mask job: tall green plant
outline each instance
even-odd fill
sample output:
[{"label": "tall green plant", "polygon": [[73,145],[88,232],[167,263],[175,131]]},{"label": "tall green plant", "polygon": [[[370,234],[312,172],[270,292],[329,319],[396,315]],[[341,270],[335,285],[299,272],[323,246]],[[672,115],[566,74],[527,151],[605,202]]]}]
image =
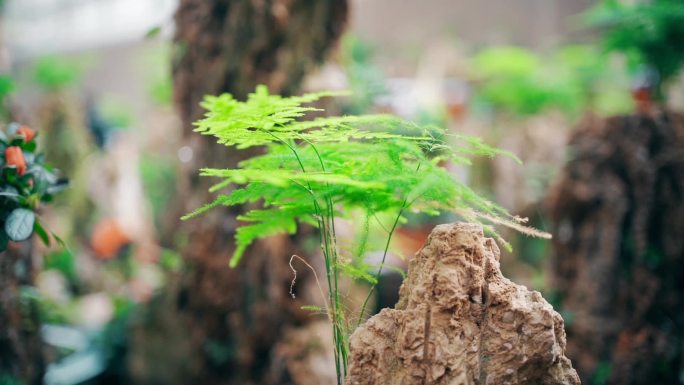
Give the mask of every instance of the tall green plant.
[{"label": "tall green plant", "polygon": [[[441,164],[447,162],[469,166],[469,156],[512,155],[486,145],[477,138],[451,134],[438,127],[422,127],[388,115],[345,116],[321,117],[310,120],[303,119],[309,112],[321,110],[304,105],[335,93],[326,92],[286,98],[270,94],[265,86],[260,86],[242,103],[228,94],[206,97],[203,106],[207,111],[205,117],[196,123],[196,132],[216,137],[219,143],[238,149],[261,147],[265,152],[240,163],[236,169],[202,169],[200,174],[221,180],[209,190],[215,192],[231,187],[230,191],[220,195],[213,202],[182,218],[187,219],[217,207],[261,202],[262,208],[251,210],[237,219],[247,223],[238,228],[235,237],[237,246],[229,264],[236,267],[246,250],[255,240],[280,233],[294,234],[299,223],[311,224],[319,229],[322,254],[325,263],[327,290],[325,311],[332,323],[338,383],[342,383],[347,368],[348,334],[361,321],[369,298],[383,269],[393,233],[408,211],[436,215],[442,212],[453,212],[468,221],[481,223],[494,235],[493,223],[503,224],[532,235],[547,236],[522,225],[525,220],[510,215],[504,209],[480,196],[463,183],[456,180]],[[367,265],[362,255],[346,255],[338,248],[335,225],[337,218],[352,221],[359,210],[365,212],[364,218],[378,218],[379,213],[392,213],[393,222],[385,226],[387,234],[382,261],[378,266]],[[339,281],[343,274],[370,282],[372,287],[357,319],[348,319],[340,304]],[[363,253],[364,247],[357,247],[358,253]]]}]

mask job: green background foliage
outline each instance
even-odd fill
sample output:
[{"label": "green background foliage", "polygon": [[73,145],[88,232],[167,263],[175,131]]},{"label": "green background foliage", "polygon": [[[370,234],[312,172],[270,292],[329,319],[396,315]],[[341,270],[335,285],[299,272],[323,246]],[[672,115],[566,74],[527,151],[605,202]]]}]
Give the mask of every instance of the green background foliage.
[{"label": "green background foliage", "polygon": [[603,42],[606,49],[625,53],[630,59],[633,69],[643,65],[654,68],[657,72],[662,83],[666,82],[678,74],[684,62],[684,50],[681,46],[684,42],[684,3],[680,0],[660,0],[637,2],[633,4],[629,4],[616,0],[604,0],[585,15],[585,20],[588,25],[598,27],[603,35]]}]

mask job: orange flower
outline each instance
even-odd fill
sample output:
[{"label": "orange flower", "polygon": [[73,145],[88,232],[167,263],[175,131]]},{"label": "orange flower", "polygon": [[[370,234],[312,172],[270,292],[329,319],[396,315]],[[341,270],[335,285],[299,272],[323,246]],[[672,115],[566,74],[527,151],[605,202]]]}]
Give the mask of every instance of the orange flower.
[{"label": "orange flower", "polygon": [[23,175],[26,171],[26,164],[24,156],[22,151],[20,147],[14,146],[9,146],[5,151],[6,165],[11,166],[16,166],[19,175]]},{"label": "orange flower", "polygon": [[23,125],[17,130],[17,134],[24,137],[25,142],[30,142],[35,136],[35,131],[29,127],[24,125]]},{"label": "orange flower", "polygon": [[111,218],[101,219],[95,226],[91,238],[91,246],[96,257],[105,260],[115,257],[116,255],[123,246],[130,243],[130,238],[116,220]]}]

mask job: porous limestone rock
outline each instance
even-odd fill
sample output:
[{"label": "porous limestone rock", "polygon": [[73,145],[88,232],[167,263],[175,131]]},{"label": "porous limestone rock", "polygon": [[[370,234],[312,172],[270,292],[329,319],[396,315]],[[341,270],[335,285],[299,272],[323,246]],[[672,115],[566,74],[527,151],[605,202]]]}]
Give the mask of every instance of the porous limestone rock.
[{"label": "porous limestone rock", "polygon": [[408,274],[400,290],[400,300],[394,309],[385,309],[370,319],[351,335],[347,385],[422,385],[433,384],[456,385],[573,385],[581,383],[565,352],[565,333],[562,317],[536,292],[515,284],[502,275],[499,265],[499,250],[493,239],[484,237],[482,227],[474,224],[457,223],[437,226],[430,235],[425,245],[410,262]]}]

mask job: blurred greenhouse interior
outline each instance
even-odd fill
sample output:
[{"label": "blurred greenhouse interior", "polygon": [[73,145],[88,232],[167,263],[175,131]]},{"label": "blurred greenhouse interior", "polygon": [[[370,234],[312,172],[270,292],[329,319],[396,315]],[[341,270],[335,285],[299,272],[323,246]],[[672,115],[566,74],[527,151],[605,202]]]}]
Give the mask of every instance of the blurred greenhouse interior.
[{"label": "blurred greenhouse interior", "polygon": [[[0,385],[151,384],[531,384],[684,384],[684,80],[684,2],[680,0],[96,0],[0,0],[0,343]],[[380,328],[383,314],[410,310],[422,279],[438,270],[455,255],[470,260],[454,270],[453,291],[435,291],[420,330],[396,322],[396,330],[382,330],[393,345],[381,359],[360,348],[366,328]],[[438,238],[437,225],[471,221],[480,225],[502,274],[453,244],[437,255],[432,273],[416,273]],[[544,328],[554,331],[550,345],[527,339],[525,322],[547,322],[539,313],[514,319],[513,344],[496,345],[497,306],[560,315]],[[495,276],[525,291],[525,300],[496,298]],[[429,325],[443,316],[452,320],[443,337],[431,336]],[[483,284],[472,294],[474,270],[483,269]],[[442,314],[430,305],[455,300]],[[561,376],[546,363],[569,365]],[[529,353],[536,348],[553,356],[552,360]],[[415,336],[414,352],[400,344]],[[199,208],[201,216],[180,220]]]}]

